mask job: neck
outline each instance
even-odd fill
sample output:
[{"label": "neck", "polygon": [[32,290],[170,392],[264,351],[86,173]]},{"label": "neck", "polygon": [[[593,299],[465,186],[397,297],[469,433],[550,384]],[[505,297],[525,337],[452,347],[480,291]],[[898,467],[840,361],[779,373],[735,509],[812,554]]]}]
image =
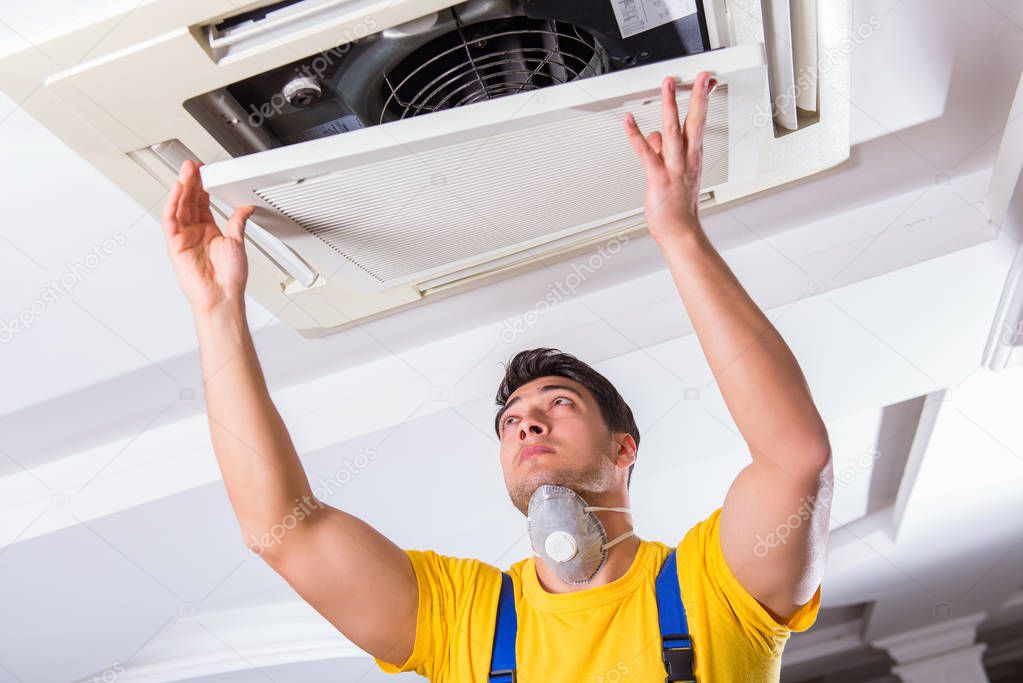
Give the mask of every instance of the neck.
[{"label": "neck", "polygon": [[[563,582],[543,559],[535,556],[534,563],[539,584],[549,593],[570,593],[605,585],[625,575],[633,562],[640,544],[640,538],[631,536],[608,548],[608,558],[604,565],[588,583],[578,585]],[[609,541],[634,528],[631,514],[611,511],[594,511],[604,527]],[[588,505],[604,507],[628,507],[628,501],[588,501]]]}]

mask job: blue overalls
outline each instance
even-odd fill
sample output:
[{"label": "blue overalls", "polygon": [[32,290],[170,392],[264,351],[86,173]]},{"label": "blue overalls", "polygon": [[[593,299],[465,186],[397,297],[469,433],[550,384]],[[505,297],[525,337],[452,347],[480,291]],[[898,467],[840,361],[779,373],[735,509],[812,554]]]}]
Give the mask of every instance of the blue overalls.
[{"label": "blue overalls", "polygon": [[[671,550],[659,572],[655,585],[662,645],[662,657],[666,672],[666,682],[685,682],[694,683],[692,642],[689,634],[677,576],[675,548]],[[516,661],[515,648],[517,625],[512,578],[507,572],[502,572],[502,583],[498,608],[489,678],[490,683],[516,683]]]}]

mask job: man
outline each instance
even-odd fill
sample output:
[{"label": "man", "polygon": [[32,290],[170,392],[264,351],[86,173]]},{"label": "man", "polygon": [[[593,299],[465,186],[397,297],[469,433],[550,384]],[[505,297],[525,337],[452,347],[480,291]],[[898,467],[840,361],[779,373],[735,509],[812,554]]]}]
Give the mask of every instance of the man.
[{"label": "man", "polygon": [[[624,122],[626,133],[645,170],[647,185],[644,207],[650,234],[661,249],[727,405],[750,450],[753,462],[739,473],[719,509],[688,531],[675,547],[633,536],[628,491],[640,436],[631,412],[612,384],[583,362],[549,348],[519,352],[509,365],[497,396],[501,464],[511,500],[528,518],[535,556],[510,567],[517,624],[518,681],[664,681],[654,579],[673,549],[698,681],[778,681],[781,652],[790,632],[807,629],[816,618],[826,552],[832,472],[828,436],[797,363],[777,331],[748,296],[703,233],[697,214],[708,91],[717,84],[703,71],[694,82],[684,127],[679,125],[672,77],[661,84],[663,131],[643,136],[630,114]],[[360,519],[315,500],[280,540],[254,548],[302,597],[386,671],[414,670],[434,681],[487,681],[491,658],[502,571],[477,560],[446,557],[432,551],[402,550]],[[216,227],[194,165],[187,161],[165,207],[163,223],[167,246],[180,284],[191,305],[198,333],[212,439],[227,491],[246,540],[262,538],[312,495],[303,467],[268,393],[246,323],[243,295],[247,272],[242,229],[253,207],[236,209],[223,234]],[[578,516],[578,537],[539,530],[567,516]]]}]

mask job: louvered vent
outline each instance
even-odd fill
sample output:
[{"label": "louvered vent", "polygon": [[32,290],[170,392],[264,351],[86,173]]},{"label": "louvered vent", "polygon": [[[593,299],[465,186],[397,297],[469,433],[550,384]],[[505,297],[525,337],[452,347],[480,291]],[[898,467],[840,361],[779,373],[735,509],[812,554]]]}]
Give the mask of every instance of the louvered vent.
[{"label": "louvered vent", "polygon": [[[611,106],[597,115],[578,110],[528,128],[499,132],[483,139],[472,139],[319,176],[254,190],[263,200],[385,286],[415,280],[445,265],[450,271],[562,238],[635,213],[642,204],[645,184],[641,169],[625,137],[622,121],[625,111],[632,111],[644,132],[661,128],[659,99],[653,98],[639,106]],[[728,88],[723,83],[710,98],[705,136],[702,188],[710,188],[728,181],[729,159],[728,118]],[[684,116],[689,92],[679,91],[680,118]]]}]

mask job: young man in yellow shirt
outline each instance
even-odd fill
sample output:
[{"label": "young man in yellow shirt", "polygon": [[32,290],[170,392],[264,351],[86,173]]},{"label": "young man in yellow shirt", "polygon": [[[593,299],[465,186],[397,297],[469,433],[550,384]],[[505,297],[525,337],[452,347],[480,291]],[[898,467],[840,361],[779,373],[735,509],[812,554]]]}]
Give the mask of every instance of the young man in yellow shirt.
[{"label": "young man in yellow shirt", "polygon": [[[630,114],[622,123],[646,174],[645,213],[650,234],[661,249],[730,412],[751,451],[752,462],[739,473],[718,510],[686,532],[677,547],[633,535],[628,493],[640,435],[627,403],[604,377],[574,357],[549,348],[524,351],[512,358],[498,392],[495,422],[505,480],[513,504],[526,515],[534,554],[504,571],[474,559],[447,557],[428,550],[403,550],[357,517],[315,500],[282,539],[254,548],[304,599],[387,671],[416,671],[435,682],[513,680],[509,674],[492,676],[499,638],[511,622],[514,681],[662,681],[666,679],[663,588],[682,605],[686,648],[693,659],[667,679],[710,682],[778,680],[781,653],[790,632],[807,629],[816,619],[826,552],[832,484],[831,456],[827,433],[798,364],[779,334],[743,289],[704,234],[697,214],[707,100],[715,81],[702,71],[693,84],[685,122],[680,126],[672,77],[662,83],[663,131],[642,135]],[[222,234],[214,222],[194,164],[186,162],[165,207],[163,222],[168,251],[180,284],[192,308],[198,333],[212,440],[225,484],[246,541],[262,538],[301,502],[314,500],[309,483],[285,426],[270,399],[246,322],[243,297],[247,270],[242,234],[252,207],[238,208]]]}]

